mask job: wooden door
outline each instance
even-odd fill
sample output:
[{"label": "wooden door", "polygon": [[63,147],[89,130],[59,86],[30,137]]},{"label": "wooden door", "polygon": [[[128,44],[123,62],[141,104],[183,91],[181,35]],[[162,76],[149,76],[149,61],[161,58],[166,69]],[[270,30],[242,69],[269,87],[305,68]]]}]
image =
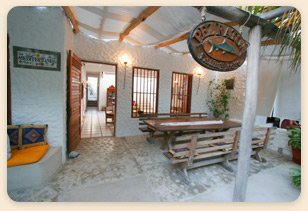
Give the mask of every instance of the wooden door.
[{"label": "wooden door", "polygon": [[7,125],[11,125],[12,124],[11,111],[11,82],[10,65],[10,60],[9,43],[9,34],[7,34]]},{"label": "wooden door", "polygon": [[81,137],[81,90],[82,86],[81,85],[81,61],[74,53],[73,55],[71,49],[69,52],[69,56],[68,81],[68,151],[69,153],[75,149],[80,141]]},{"label": "wooden door", "polygon": [[191,107],[191,100],[192,80],[192,75],[190,74],[179,73],[173,72],[172,77],[172,84],[171,91],[172,89],[171,96],[171,104],[170,113],[190,113]]}]

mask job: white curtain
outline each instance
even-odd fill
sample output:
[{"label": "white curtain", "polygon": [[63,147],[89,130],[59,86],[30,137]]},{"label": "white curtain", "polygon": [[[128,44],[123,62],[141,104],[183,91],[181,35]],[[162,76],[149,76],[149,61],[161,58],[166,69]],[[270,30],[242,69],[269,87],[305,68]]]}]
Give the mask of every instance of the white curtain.
[{"label": "white curtain", "polygon": [[274,116],[282,119],[301,120],[301,72],[300,68],[296,73],[295,71],[290,69],[291,62],[287,60],[282,62],[282,72],[280,81],[275,101],[274,106]]},{"label": "white curtain", "polygon": [[270,60],[264,57],[261,57],[260,63],[259,78],[258,99],[258,101],[256,115],[260,116],[264,116],[266,117],[271,116],[271,113],[275,99],[276,94],[278,87],[281,75],[282,63],[282,61],[280,61],[272,59]]}]

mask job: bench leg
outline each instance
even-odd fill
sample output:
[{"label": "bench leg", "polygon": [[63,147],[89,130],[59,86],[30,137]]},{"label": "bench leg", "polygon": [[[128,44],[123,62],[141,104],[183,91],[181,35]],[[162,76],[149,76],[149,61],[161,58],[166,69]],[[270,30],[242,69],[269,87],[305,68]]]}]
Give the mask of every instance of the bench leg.
[{"label": "bench leg", "polygon": [[171,144],[171,140],[170,140],[172,136],[176,133],[176,131],[172,131],[169,133],[170,134],[164,137],[164,141],[160,148],[160,149],[164,150],[166,146],[167,148],[168,146],[168,150],[170,150],[172,148]]},{"label": "bench leg", "polygon": [[154,132],[152,131],[150,132],[149,133],[149,137],[147,137],[147,141],[151,144],[153,144],[154,143],[152,139],[153,137]]},{"label": "bench leg", "polygon": [[184,183],[188,185],[190,184],[190,181],[188,176],[186,167],[187,165],[186,163],[182,163],[181,165],[181,169],[177,169],[176,172],[177,174]]},{"label": "bench leg", "polygon": [[220,164],[222,167],[231,172],[233,172],[233,169],[228,160],[226,160],[221,163]]},{"label": "bench leg", "polygon": [[257,150],[255,155],[254,156],[255,159],[261,162],[266,162],[267,160],[260,155],[260,150]]}]

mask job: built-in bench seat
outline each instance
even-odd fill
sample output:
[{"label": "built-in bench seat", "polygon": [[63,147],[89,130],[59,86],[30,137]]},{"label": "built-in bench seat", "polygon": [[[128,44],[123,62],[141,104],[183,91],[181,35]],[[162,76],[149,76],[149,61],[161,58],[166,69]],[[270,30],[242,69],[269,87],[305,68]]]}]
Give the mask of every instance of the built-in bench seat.
[{"label": "built-in bench seat", "polygon": [[[7,168],[7,190],[13,190],[32,186],[42,184],[46,182],[52,178],[58,173],[61,168],[62,164],[62,151],[60,146],[50,146],[46,153],[44,155],[38,162],[22,165],[13,166]],[[33,148],[35,147],[30,147]]]},{"label": "built-in bench seat", "polygon": [[[173,148],[167,152],[163,153],[172,164],[180,165],[177,171],[178,175],[182,178],[185,183],[189,184],[189,179],[187,174],[187,170],[212,164],[219,163],[226,169],[233,172],[233,170],[228,161],[238,159],[238,149],[240,137],[240,128],[235,129],[231,129],[223,132],[215,132],[204,134],[189,136],[182,136],[176,137],[173,141]],[[266,147],[268,141],[273,139],[275,134],[272,128],[255,128],[253,133],[252,144],[252,155],[259,161],[265,162],[266,160],[262,158],[259,152]]]},{"label": "built-in bench seat", "polygon": [[[157,118],[161,119],[180,118],[191,117],[206,117],[208,116],[207,113],[157,113],[155,114],[140,114],[139,119],[139,125],[144,126],[139,128],[140,131],[149,133],[149,137],[147,138],[148,142],[153,143],[153,138],[159,137],[163,137],[167,135],[166,133],[162,133],[153,128],[146,126],[146,123],[144,123],[144,120],[159,119]],[[175,134],[178,135],[189,134],[192,132],[186,132],[184,131],[179,134]],[[205,131],[201,131],[199,132],[203,132]],[[193,132],[196,133],[196,132],[197,131]]]}]

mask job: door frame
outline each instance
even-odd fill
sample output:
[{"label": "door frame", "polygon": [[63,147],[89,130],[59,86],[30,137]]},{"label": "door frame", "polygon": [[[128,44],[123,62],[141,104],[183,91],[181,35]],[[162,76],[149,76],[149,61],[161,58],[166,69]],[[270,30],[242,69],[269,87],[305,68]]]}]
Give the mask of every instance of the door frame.
[{"label": "door frame", "polygon": [[172,101],[173,85],[173,79],[174,73],[177,74],[188,75],[189,77],[188,81],[191,85],[192,86],[188,86],[188,91],[186,92],[188,92],[190,97],[187,101],[187,113],[190,113],[191,111],[191,103],[192,95],[193,79],[193,74],[186,73],[180,72],[172,72],[171,90],[170,103],[170,112],[171,114]]},{"label": "door frame", "polygon": [[[115,67],[115,85],[116,89],[115,90],[115,103],[116,101],[115,108],[115,116],[117,116],[117,88],[118,88],[117,83],[118,68],[118,64],[116,63],[103,62],[97,61],[93,61],[89,60],[81,59],[81,62],[90,63],[101,64],[113,66]],[[116,128],[117,130],[116,123],[116,119],[118,118],[115,118],[114,121],[114,137],[116,137]]]}]

